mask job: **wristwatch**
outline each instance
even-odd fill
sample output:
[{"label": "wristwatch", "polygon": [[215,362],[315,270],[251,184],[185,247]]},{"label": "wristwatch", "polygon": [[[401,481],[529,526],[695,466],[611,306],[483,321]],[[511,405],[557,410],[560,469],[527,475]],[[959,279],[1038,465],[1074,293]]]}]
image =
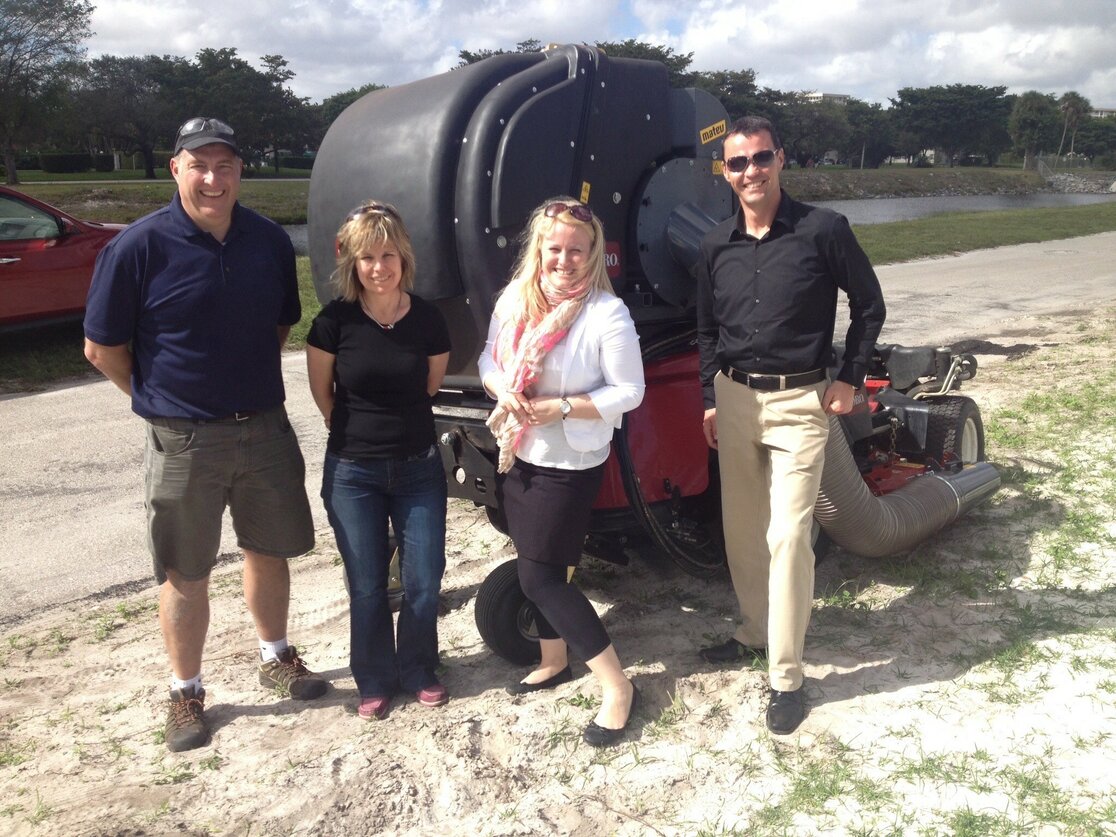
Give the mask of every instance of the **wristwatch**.
[{"label": "wristwatch", "polygon": [[572,405],[565,397],[561,397],[559,408],[562,419],[564,420],[568,417],[572,410]]}]

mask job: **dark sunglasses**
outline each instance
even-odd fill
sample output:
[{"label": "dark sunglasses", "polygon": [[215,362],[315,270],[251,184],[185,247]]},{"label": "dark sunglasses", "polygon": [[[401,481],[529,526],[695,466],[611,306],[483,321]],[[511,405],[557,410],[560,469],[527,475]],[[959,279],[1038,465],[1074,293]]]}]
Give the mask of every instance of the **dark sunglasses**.
[{"label": "dark sunglasses", "polygon": [[214,118],[196,117],[188,120],[182,124],[178,131],[179,141],[189,139],[190,135],[205,131],[213,131],[234,136],[235,132],[227,123]]},{"label": "dark sunglasses", "polygon": [[383,203],[371,202],[360,206],[351,211],[345,218],[345,223],[352,221],[361,216],[367,214],[377,214],[387,216],[399,221],[401,219],[397,211],[392,207]]},{"label": "dark sunglasses", "polygon": [[593,216],[592,210],[584,204],[574,203],[555,202],[547,205],[544,210],[544,216],[548,218],[555,218],[567,211],[574,219],[584,223],[591,223]]},{"label": "dark sunglasses", "polygon": [[776,155],[776,151],[772,150],[763,150],[756,153],[750,157],[746,155],[735,156],[725,160],[725,166],[730,171],[736,173],[745,172],[751,163],[760,168],[765,168],[769,166],[774,162]]}]

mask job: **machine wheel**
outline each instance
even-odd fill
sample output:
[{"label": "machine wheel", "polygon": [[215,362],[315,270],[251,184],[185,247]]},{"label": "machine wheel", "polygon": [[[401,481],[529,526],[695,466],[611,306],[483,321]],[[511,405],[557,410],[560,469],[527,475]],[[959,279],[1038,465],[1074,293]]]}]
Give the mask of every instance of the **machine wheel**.
[{"label": "machine wheel", "polygon": [[483,641],[495,654],[516,665],[526,665],[536,662],[540,659],[535,605],[526,598],[519,584],[516,560],[512,559],[496,567],[482,583],[478,590],[474,608],[476,625]]},{"label": "machine wheel", "polygon": [[[402,606],[405,594],[401,578],[401,563],[403,555],[402,547],[398,546],[393,532],[389,537],[389,547],[392,551],[392,557],[389,567],[389,572],[387,588],[387,595],[389,606],[392,612],[399,612]],[[343,581],[347,594],[351,592],[349,588],[349,582],[346,569],[342,566],[341,571]]]},{"label": "machine wheel", "polygon": [[926,454],[941,463],[946,453],[952,453],[965,464],[971,464],[985,460],[985,441],[983,424],[978,406],[972,399],[960,396],[946,396],[927,401],[929,410],[926,447]]},{"label": "machine wheel", "polygon": [[505,535],[509,535],[509,529],[505,513],[502,507],[485,505],[484,508],[489,523],[499,532]]}]

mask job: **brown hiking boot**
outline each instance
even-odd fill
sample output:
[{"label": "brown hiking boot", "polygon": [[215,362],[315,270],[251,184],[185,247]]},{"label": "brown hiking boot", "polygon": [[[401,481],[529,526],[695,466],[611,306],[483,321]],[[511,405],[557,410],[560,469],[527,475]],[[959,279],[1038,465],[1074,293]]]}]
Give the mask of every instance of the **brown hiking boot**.
[{"label": "brown hiking boot", "polygon": [[283,690],[294,700],[308,700],[318,698],[326,692],[327,684],[321,677],[309,671],[303,662],[297,655],[297,649],[292,644],[277,659],[261,663],[259,667],[259,680],[262,685]]},{"label": "brown hiking boot", "polygon": [[167,721],[165,728],[165,743],[170,752],[178,752],[194,749],[205,745],[209,739],[209,730],[204,718],[204,688],[191,688],[182,690],[172,689],[170,693],[170,701]]}]

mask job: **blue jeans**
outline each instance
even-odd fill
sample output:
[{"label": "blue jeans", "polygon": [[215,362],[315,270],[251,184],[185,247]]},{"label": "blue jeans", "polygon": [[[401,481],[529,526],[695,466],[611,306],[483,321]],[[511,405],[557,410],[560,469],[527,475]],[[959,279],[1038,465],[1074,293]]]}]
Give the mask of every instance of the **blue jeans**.
[{"label": "blue jeans", "polygon": [[[321,495],[345,565],[350,589],[350,667],[361,697],[391,696],[399,689],[413,693],[438,683],[435,670],[439,663],[437,630],[438,596],[445,565],[445,540],[447,489],[440,457],[434,447],[415,457],[372,460],[348,460],[326,452]],[[397,641],[387,595],[390,558],[388,535],[389,518],[403,553],[401,571],[405,597],[398,617]]]}]

